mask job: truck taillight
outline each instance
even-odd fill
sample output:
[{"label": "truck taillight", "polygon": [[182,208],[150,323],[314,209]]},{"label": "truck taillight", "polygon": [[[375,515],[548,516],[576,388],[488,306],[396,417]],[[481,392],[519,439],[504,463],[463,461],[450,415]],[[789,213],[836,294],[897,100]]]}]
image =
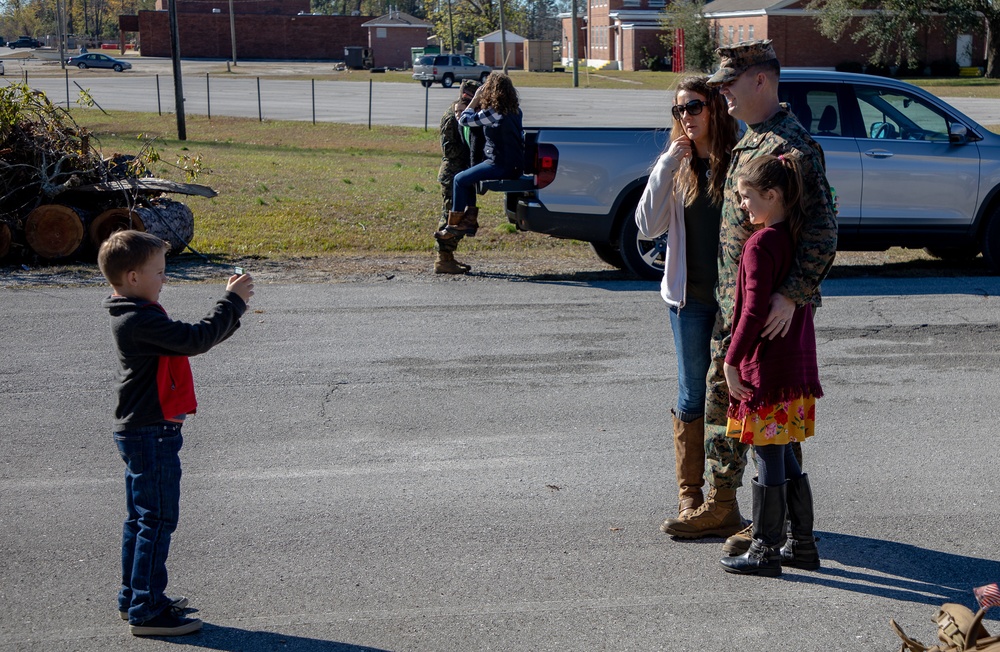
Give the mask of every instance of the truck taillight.
[{"label": "truck taillight", "polygon": [[545,187],[552,183],[556,175],[558,164],[558,150],[554,145],[542,143],[537,146],[535,165],[535,176],[536,188],[540,189]]}]

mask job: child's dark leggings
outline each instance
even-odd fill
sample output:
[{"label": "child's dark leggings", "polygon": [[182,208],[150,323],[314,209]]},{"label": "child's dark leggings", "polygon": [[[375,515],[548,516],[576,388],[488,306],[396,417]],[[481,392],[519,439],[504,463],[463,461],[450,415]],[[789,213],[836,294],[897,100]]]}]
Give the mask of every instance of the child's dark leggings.
[{"label": "child's dark leggings", "polygon": [[777,486],[783,484],[787,480],[792,480],[800,477],[802,473],[799,463],[793,453],[792,446],[787,444],[783,445],[771,444],[772,445],[754,446],[754,454],[756,458],[758,475],[757,484],[764,486]]}]

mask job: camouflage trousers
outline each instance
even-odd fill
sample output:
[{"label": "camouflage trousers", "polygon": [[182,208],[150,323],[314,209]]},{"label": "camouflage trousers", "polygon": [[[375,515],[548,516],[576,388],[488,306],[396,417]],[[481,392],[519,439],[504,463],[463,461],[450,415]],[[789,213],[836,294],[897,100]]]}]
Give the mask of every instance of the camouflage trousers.
[{"label": "camouflage trousers", "polygon": [[721,311],[717,316],[711,342],[711,351],[712,361],[708,371],[704,426],[705,430],[705,453],[707,465],[706,478],[709,485],[721,489],[736,489],[742,485],[743,472],[746,465],[749,446],[726,436],[727,426],[727,413],[729,405],[729,394],[724,375],[723,366],[730,342],[730,325],[724,323]]},{"label": "camouflage trousers", "polygon": [[[705,432],[706,479],[709,485],[721,489],[736,489],[742,485],[743,474],[747,463],[747,454],[751,446],[726,436],[729,401],[728,387],[725,380],[723,364],[731,341],[730,330],[731,325],[724,323],[720,312],[717,316],[711,342],[712,361],[708,371],[704,426]],[[793,452],[801,467],[803,463],[801,444],[796,442],[791,444]]]},{"label": "camouflage trousers", "polygon": [[[449,214],[453,205],[453,187],[451,181],[441,183],[441,192],[443,201],[441,214],[438,225],[438,230],[442,230],[447,226]],[[443,253],[454,253],[457,249],[458,243],[464,238],[464,234],[459,234],[454,237],[443,241],[435,238],[435,251]]]}]

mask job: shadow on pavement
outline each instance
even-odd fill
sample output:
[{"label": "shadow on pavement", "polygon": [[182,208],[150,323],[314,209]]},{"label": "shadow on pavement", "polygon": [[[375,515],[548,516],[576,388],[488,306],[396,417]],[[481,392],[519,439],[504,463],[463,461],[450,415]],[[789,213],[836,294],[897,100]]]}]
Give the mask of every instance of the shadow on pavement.
[{"label": "shadow on pavement", "polygon": [[[806,584],[816,584],[890,599],[937,606],[949,602],[965,605],[974,611],[979,609],[971,589],[1000,580],[1000,562],[937,551],[897,542],[829,532],[818,532],[821,560],[836,562],[846,568],[832,568],[825,566],[815,572],[793,572],[782,575],[785,579]],[[1000,620],[1000,610],[992,610],[986,614],[989,620]]]},{"label": "shadow on pavement", "polygon": [[193,635],[177,637],[149,637],[160,641],[181,644],[192,647],[231,652],[251,652],[281,650],[293,650],[297,652],[389,652],[386,650],[334,641],[329,641],[266,631],[256,631],[205,623],[201,631]]}]

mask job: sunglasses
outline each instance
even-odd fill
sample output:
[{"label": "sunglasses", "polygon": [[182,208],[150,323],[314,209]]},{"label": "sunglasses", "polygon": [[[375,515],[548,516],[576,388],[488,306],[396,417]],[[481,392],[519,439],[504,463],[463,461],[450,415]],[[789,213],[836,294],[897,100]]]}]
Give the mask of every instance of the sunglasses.
[{"label": "sunglasses", "polygon": [[671,111],[672,116],[677,120],[680,120],[685,112],[693,116],[701,114],[706,105],[706,102],[702,100],[693,100],[681,105],[676,105],[672,106]]}]

